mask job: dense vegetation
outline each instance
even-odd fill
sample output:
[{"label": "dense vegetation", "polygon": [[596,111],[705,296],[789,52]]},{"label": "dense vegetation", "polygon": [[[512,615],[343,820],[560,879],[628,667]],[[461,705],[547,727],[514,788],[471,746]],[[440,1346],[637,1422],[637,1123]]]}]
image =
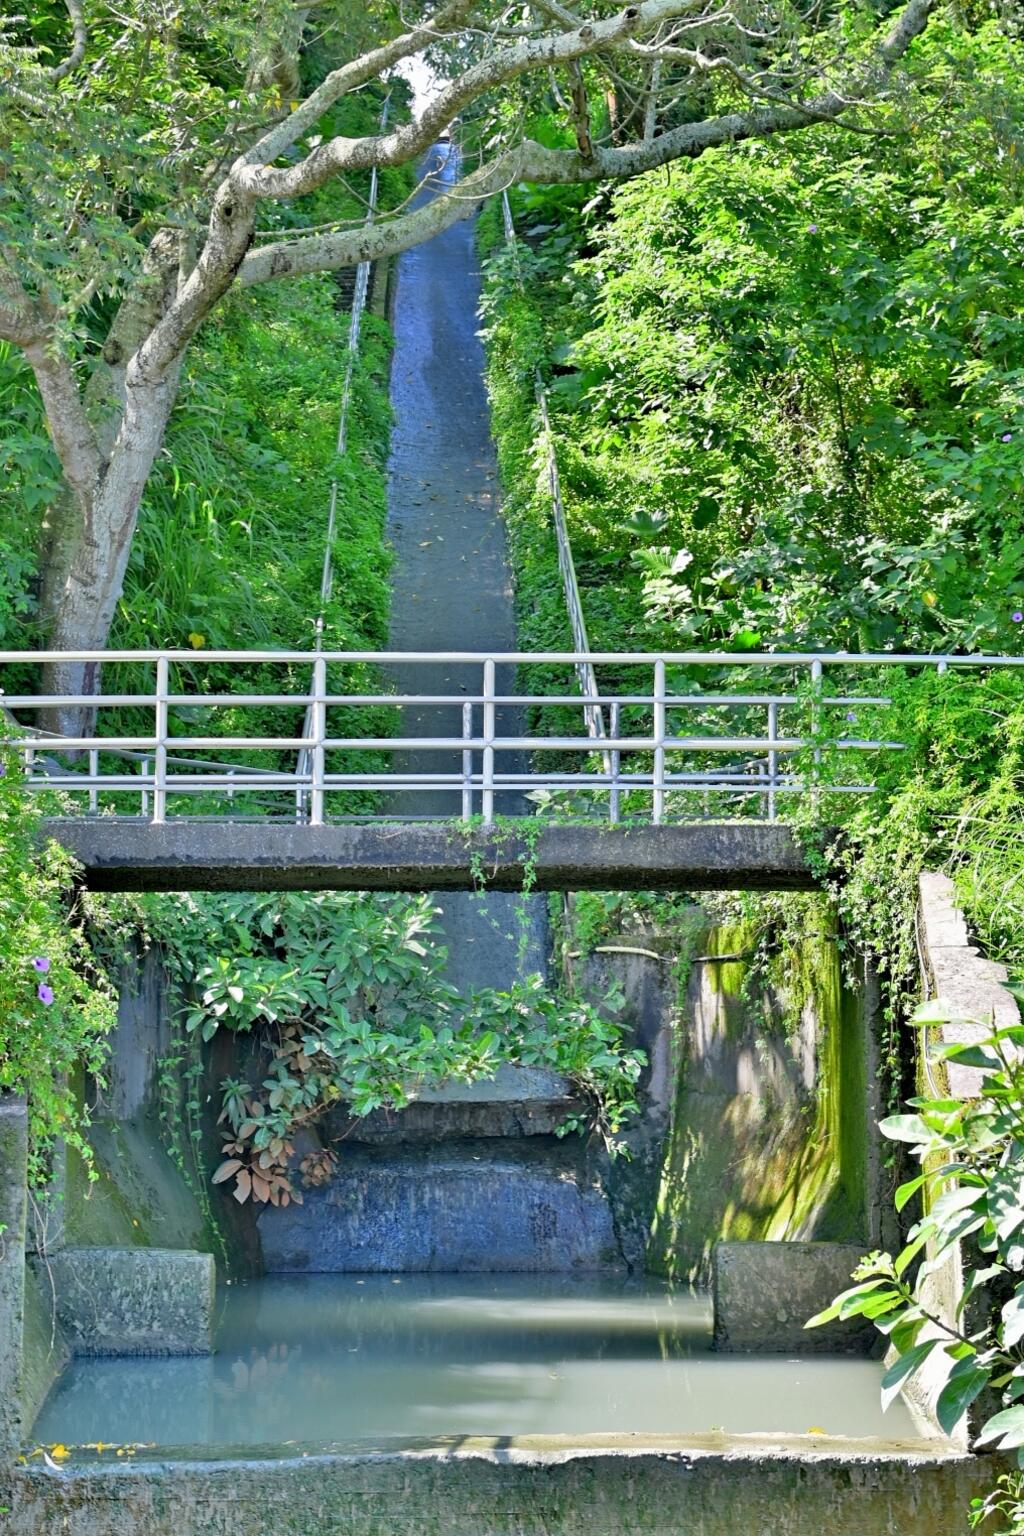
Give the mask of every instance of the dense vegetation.
[{"label": "dense vegetation", "polygon": [[[547,648],[569,645],[544,480],[538,475],[534,367],[547,379],[566,511],[594,649],[863,650],[1020,653],[1024,619],[1024,524],[1017,513],[1024,477],[1024,332],[1021,327],[1024,95],[1019,88],[1019,41],[996,22],[968,30],[938,21],[913,56],[917,86],[892,133],[869,142],[831,130],[710,152],[697,162],[597,196],[515,188],[518,260],[503,249],[496,215],[482,230],[490,254],[486,300],[491,392],[516,567],[522,643]],[[887,892],[890,866],[906,892],[923,860],[953,862],[984,942],[1008,957],[1019,940],[1018,802],[1022,695],[1013,676],[904,680],[890,671],[847,683],[861,693],[895,690],[898,720],[858,708],[856,736],[885,719],[911,749],[883,766],[879,796],[850,814],[857,848],[873,865],[849,894],[874,945],[895,956],[891,914],[869,914],[871,891]]]}]

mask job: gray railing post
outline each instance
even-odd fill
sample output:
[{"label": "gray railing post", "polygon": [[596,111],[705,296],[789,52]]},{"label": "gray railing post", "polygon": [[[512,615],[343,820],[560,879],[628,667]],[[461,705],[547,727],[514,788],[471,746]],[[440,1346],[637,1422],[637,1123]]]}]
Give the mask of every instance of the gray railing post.
[{"label": "gray railing post", "polygon": [[163,824],[166,819],[166,798],[168,717],[169,663],[167,655],[161,655],[156,662],[155,734],[156,742],[154,763],[155,776],[152,823]]},{"label": "gray railing post", "polygon": [[[469,821],[472,817],[473,790],[472,785],[472,749],[464,748],[462,752],[462,806],[461,815],[463,821]],[[462,733],[464,741],[471,740],[473,722],[472,717],[473,705],[467,700],[462,707]]]},{"label": "gray railing post", "polygon": [[310,711],[313,741],[311,767],[310,824],[319,826],[324,824],[324,798],[326,718],[327,664],[324,656],[316,656],[313,665],[313,694]]},{"label": "gray railing post", "polygon": [[494,817],[495,721],[495,661],[488,657],[483,663],[483,685],[482,689],[483,711],[482,793],[481,802],[482,818],[485,825],[493,825]]},{"label": "gray railing post", "polygon": [[141,780],[140,795],[141,813],[143,817],[148,817],[150,808],[149,782],[150,772],[150,760],[148,756],[144,756],[140,763],[140,772]]},{"label": "gray railing post", "polygon": [[99,771],[98,759],[99,754],[97,749],[90,749],[88,758],[90,785],[89,790],[89,812],[95,815],[98,811],[98,789],[97,782]]},{"label": "gray railing post", "polygon": [[[618,746],[613,746],[609,753],[609,766],[611,781],[609,808],[609,818],[612,825],[617,824],[620,819],[620,786],[619,781],[621,754]],[[613,700],[610,706],[610,733],[613,741],[618,742],[620,731],[620,705],[618,700]]]},{"label": "gray railing post", "polygon": [[659,824],[663,821],[665,809],[665,751],[666,723],[666,671],[664,659],[659,658],[654,664],[653,726],[654,753],[652,783],[652,823]]},{"label": "gray railing post", "polygon": [[776,798],[778,771],[778,753],[774,745],[778,739],[778,702],[771,702],[768,706],[768,739],[770,744],[768,754],[768,787],[767,798],[768,820],[773,823],[776,819]]},{"label": "gray railing post", "polygon": [[[822,717],[821,702],[823,669],[821,659],[814,659],[811,664],[812,699],[811,704],[811,726],[812,736],[817,734]],[[812,803],[816,808],[820,799],[820,769],[822,761],[821,747],[815,746],[813,753],[813,769],[811,795]]]}]

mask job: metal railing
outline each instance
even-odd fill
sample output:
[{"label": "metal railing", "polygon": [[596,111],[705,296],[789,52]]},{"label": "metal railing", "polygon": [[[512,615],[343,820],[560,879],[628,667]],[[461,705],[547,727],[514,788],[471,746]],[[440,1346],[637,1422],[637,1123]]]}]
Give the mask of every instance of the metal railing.
[{"label": "metal railing", "polygon": [[[22,757],[28,790],[63,790],[82,814],[129,814],[155,823],[195,814],[231,820],[257,815],[293,819],[296,801],[314,826],[329,820],[480,818],[485,823],[530,809],[528,801],[553,799],[563,815],[584,820],[664,822],[728,816],[775,821],[786,798],[872,792],[871,763],[902,748],[885,730],[890,700],[880,689],[885,668],[965,669],[1020,668],[1024,658],[821,653],[587,653],[599,693],[585,700],[572,690],[580,653],[169,651],[9,652],[0,652],[0,680],[53,661],[97,662],[107,676],[128,667],[126,690],[72,696],[25,690],[4,695],[8,750]],[[395,664],[452,667],[460,692],[358,693],[346,688],[346,674]],[[498,693],[495,670],[500,664],[528,665],[553,691],[528,695]],[[237,726],[248,710],[284,712],[296,710],[299,734],[261,734]],[[232,670],[281,667],[281,690],[257,693],[230,686]],[[82,710],[79,734],[40,733],[34,726],[38,711]],[[585,713],[591,702],[607,712],[612,728],[598,745],[587,729]],[[580,732],[564,732],[565,711],[579,710]],[[395,814],[395,795],[428,806]],[[389,711],[395,734],[380,734],[381,709]],[[545,711],[553,711],[558,734],[545,734]],[[311,712],[304,682],[311,667],[314,681]]]},{"label": "metal railing", "polygon": [[[355,366],[359,349],[362,318],[367,303],[372,262],[364,260],[357,265],[351,309],[336,440],[336,454],[339,461],[347,451],[348,418],[351,405]],[[336,471],[330,485],[318,613],[315,625],[315,643],[318,651],[322,648],[326,611],[332,596],[334,580],[333,550],[337,524],[339,479]],[[378,167],[374,164],[371,173],[364,226],[372,226],[376,218],[379,189]],[[312,736],[317,691],[315,666],[302,736]],[[311,767],[307,749],[302,749],[297,769],[300,776],[308,776]],[[380,116],[380,132],[384,132],[389,118],[390,100],[388,95],[383,104]],[[295,811],[301,820],[307,812],[299,790]]]},{"label": "metal railing", "polygon": [[[540,370],[534,372],[534,387],[543,434],[545,460],[556,540],[557,556],[573,643],[579,658],[575,668],[581,691],[587,701],[584,716],[588,732],[594,740],[603,742],[607,734],[603,711],[598,698],[598,690],[588,633],[565,514],[555,442],[550,420],[547,393]],[[515,268],[518,286],[525,290],[518,255],[518,243],[508,193],[505,189],[501,195],[504,235]],[[605,766],[610,772],[610,762],[606,753]]]}]

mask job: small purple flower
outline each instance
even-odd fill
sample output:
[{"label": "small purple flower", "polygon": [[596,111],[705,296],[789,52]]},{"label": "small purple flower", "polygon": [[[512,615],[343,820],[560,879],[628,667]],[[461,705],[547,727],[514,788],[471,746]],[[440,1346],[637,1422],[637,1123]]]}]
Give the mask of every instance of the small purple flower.
[{"label": "small purple flower", "polygon": [[816,223],[811,223],[808,227],[808,233],[812,234],[816,234],[818,231],[818,227]]},{"label": "small purple flower", "polygon": [[43,1004],[48,1006],[54,1002],[54,994],[52,989],[46,984],[40,984],[37,990],[37,995],[39,999]]},{"label": "small purple flower", "polygon": [[0,763],[0,777],[6,776],[7,770],[6,764]]},{"label": "small purple flower", "polygon": [[1009,432],[1004,432],[1006,433],[1002,434],[1001,441],[1005,443],[1012,441],[1013,434]]},{"label": "small purple flower", "polygon": [[1024,611],[1017,609],[1011,615],[1012,622],[1017,623],[1024,622]]},{"label": "small purple flower", "polygon": [[846,712],[846,717],[845,717],[848,722],[855,722],[857,717],[854,711],[851,710]]},{"label": "small purple flower", "polygon": [[32,966],[37,973],[46,974],[50,971],[50,961],[48,957],[42,956],[35,956],[32,961]]}]

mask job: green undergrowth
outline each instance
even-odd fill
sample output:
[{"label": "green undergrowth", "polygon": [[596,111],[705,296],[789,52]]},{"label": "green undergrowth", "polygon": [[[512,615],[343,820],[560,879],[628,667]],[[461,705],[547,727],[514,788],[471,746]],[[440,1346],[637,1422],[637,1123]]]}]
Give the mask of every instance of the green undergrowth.
[{"label": "green undergrowth", "polygon": [[[910,58],[916,94],[894,105],[890,134],[871,141],[818,130],[724,148],[617,188],[511,189],[519,260],[506,253],[496,207],[480,221],[488,375],[524,648],[570,648],[533,383],[538,368],[547,386],[568,526],[593,650],[867,650],[1020,655],[1024,623],[1024,420],[1021,255],[1024,236],[1024,101],[1017,34],[993,21],[962,33],[938,17]],[[919,967],[913,924],[921,869],[950,870],[975,936],[989,953],[1024,971],[1021,742],[1024,688],[1011,670],[928,672],[827,667],[820,707],[794,673],[773,670],[772,689],[799,688],[802,703],[781,712],[780,731],[810,744],[787,762],[817,795],[780,798],[779,814],[797,824],[841,915],[846,956],[871,953],[882,976],[890,1033],[883,1070],[895,1097],[902,1067],[897,1029],[916,993]],[[763,671],[670,668],[670,689],[763,691]],[[721,798],[673,793],[671,816],[763,815],[767,803],[755,794]],[[764,712],[691,710],[688,727],[763,735]],[[636,684],[637,674],[611,666],[598,671],[609,691]],[[554,735],[567,721],[545,709],[531,728]],[[827,858],[820,853],[822,831],[840,826],[843,840]],[[523,676],[532,692],[554,691],[550,671]],[[855,741],[902,742],[903,751],[859,752]],[[650,713],[624,712],[628,731],[649,730]],[[669,753],[669,766],[695,768],[713,760]],[[770,933],[777,904],[754,900]],[[868,796],[845,793],[855,783],[876,786]]]},{"label": "green undergrowth", "polygon": [[[238,692],[305,696],[311,684],[310,668],[270,663],[247,666],[210,664],[202,653],[214,649],[310,650],[315,642],[332,481],[338,484],[331,595],[323,611],[323,645],[332,650],[383,650],[388,639],[390,551],[386,537],[386,463],[390,426],[388,383],[391,334],[381,315],[365,312],[352,386],[345,455],[336,454],[336,441],[350,320],[350,292],[332,275],[317,275],[230,294],[189,349],[181,391],[144,498],[110,641],[111,647],[191,649],[195,659],[172,667],[171,690],[195,697],[194,705],[171,707],[171,735],[293,737],[301,734],[302,708],[268,705],[244,709],[204,705],[203,695]],[[4,433],[0,459],[6,471],[0,491],[0,596],[0,643],[29,646],[39,641],[33,627],[38,572],[33,551],[59,476],[29,373],[12,351],[0,348],[0,398],[14,431]],[[296,207],[267,212],[268,225],[295,227],[362,216],[367,178],[329,185]],[[349,96],[323,120],[322,132],[354,134],[375,129],[382,105],[378,93]],[[331,711],[330,733],[387,736],[395,729],[390,708]],[[151,734],[152,709],[102,710],[98,726],[103,734]],[[381,677],[371,668],[331,667],[327,683],[332,692],[384,692]],[[124,665],[105,669],[104,686],[110,692],[150,691],[153,670]],[[266,768],[294,766],[294,753],[212,750],[196,754]],[[410,188],[410,171],[390,168],[381,174],[380,205],[400,203]],[[239,795],[237,810],[287,809],[282,797]],[[340,772],[371,765],[370,756],[335,753],[327,768]],[[344,801],[349,812],[369,808],[367,796],[352,792]],[[104,757],[103,771],[125,771],[125,763]],[[8,668],[7,691],[21,680]]]}]

